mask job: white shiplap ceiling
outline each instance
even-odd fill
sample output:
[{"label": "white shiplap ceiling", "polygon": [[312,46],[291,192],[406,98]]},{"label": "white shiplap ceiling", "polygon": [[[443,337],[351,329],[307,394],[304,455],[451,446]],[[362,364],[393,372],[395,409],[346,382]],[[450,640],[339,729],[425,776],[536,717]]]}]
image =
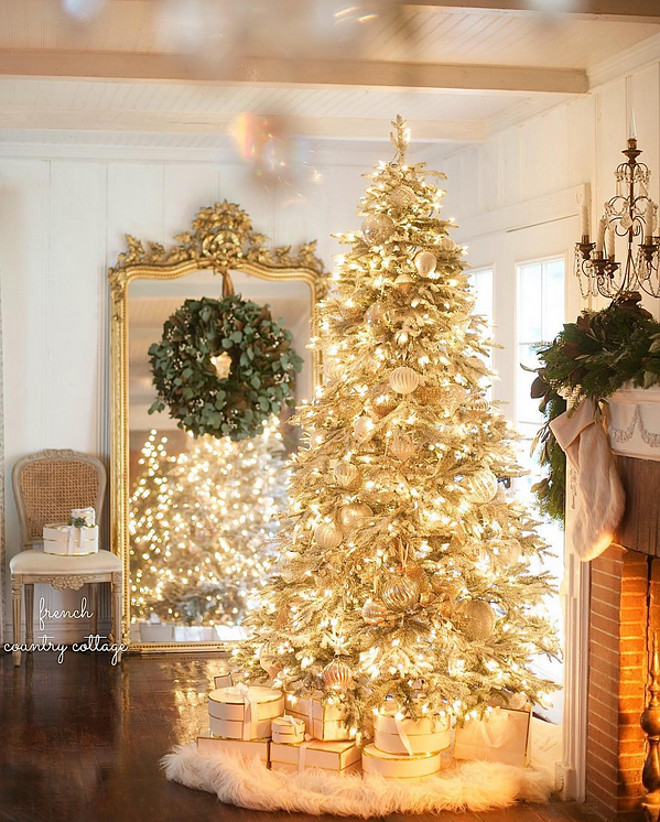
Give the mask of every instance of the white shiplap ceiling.
[{"label": "white shiplap ceiling", "polygon": [[[485,139],[489,132],[512,117],[550,107],[572,95],[589,93],[590,78],[607,76],[608,66],[627,67],[660,57],[660,0],[513,0],[486,0],[406,3],[399,0],[363,0],[352,5],[329,0],[58,0],[0,0],[0,140],[64,142],[180,145],[210,147],[222,144],[233,119],[242,112],[286,117],[290,131],[314,138],[386,139],[393,114],[404,111],[419,140],[458,143]],[[97,9],[88,21],[75,21],[62,11],[64,2],[73,10]],[[561,6],[566,13],[552,15],[538,10]]]}]

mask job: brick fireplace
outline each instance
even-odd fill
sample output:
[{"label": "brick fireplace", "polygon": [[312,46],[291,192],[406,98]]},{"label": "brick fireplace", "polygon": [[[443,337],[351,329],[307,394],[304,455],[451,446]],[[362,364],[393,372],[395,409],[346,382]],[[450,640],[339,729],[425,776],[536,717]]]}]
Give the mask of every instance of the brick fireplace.
[{"label": "brick fireplace", "polygon": [[642,819],[641,800],[645,792],[640,780],[645,758],[645,736],[639,724],[640,716],[645,706],[648,663],[648,641],[653,631],[660,631],[660,462],[619,456],[617,462],[627,495],[626,515],[615,538],[616,542],[591,564],[591,584],[588,665],[586,789],[588,805],[605,819]]}]

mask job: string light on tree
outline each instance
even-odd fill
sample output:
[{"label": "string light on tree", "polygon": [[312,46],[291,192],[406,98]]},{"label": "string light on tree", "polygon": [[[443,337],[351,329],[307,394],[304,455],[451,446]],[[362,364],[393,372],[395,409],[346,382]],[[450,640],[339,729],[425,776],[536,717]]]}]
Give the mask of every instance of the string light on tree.
[{"label": "string light on tree", "polygon": [[[442,195],[423,165],[406,163],[407,129],[399,117],[392,136],[397,155],[390,163],[378,163],[361,202],[362,229],[339,236],[351,249],[339,258],[333,291],[320,308],[325,373],[333,373],[295,420],[313,434],[310,448],[294,458],[289,522],[279,535],[290,559],[262,592],[261,607],[247,622],[259,640],[277,648],[281,669],[277,679],[288,692],[304,698],[318,691],[345,708],[348,722],[361,734],[369,734],[373,715],[388,699],[395,702],[402,715],[482,713],[505,693],[536,701],[555,686],[538,676],[529,664],[537,653],[557,654],[555,628],[538,613],[552,588],[546,576],[532,571],[532,563],[547,550],[527,513],[498,492],[498,478],[518,474],[509,427],[487,402],[489,347],[482,318],[476,317],[461,247],[448,236],[454,222],[439,217]],[[236,650],[234,663],[250,677],[261,675],[253,641]]]},{"label": "string light on tree", "polygon": [[250,440],[235,443],[228,438],[203,437],[194,441],[194,447],[175,456],[167,453],[167,439],[153,430],[142,449],[139,474],[129,505],[130,549],[132,580],[132,611],[137,619],[153,619],[190,624],[240,625],[268,577],[275,558],[273,543],[286,502],[286,476],[284,448],[277,418],[273,417],[264,428],[264,433]]}]

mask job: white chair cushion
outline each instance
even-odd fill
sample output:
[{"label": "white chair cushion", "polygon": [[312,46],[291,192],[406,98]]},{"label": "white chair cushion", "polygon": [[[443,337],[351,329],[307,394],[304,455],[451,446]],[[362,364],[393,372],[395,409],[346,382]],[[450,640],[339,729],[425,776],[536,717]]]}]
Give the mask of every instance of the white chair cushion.
[{"label": "white chair cushion", "polygon": [[42,549],[23,550],[11,558],[9,565],[11,573],[45,573],[49,574],[92,573],[104,573],[121,571],[122,565],[120,558],[110,551],[100,550],[96,553],[80,556],[66,556],[44,553]]}]

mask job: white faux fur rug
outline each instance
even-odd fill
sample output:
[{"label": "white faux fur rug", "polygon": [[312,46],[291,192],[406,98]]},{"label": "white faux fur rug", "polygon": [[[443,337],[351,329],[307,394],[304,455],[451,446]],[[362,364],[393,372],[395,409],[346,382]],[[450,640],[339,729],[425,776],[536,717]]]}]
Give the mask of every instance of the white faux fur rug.
[{"label": "white faux fur rug", "polygon": [[448,810],[482,811],[510,806],[516,801],[547,802],[554,784],[554,762],[562,757],[560,728],[534,719],[532,766],[524,769],[495,763],[481,762],[456,763],[436,776],[422,780],[387,780],[376,775],[356,775],[342,776],[324,771],[312,770],[294,774],[271,771],[256,758],[247,760],[224,754],[199,755],[194,743],[178,747],[164,758],[162,763],[167,778],[191,788],[215,793],[220,801],[241,807],[265,811],[280,810],[318,815],[325,814],[362,817],[383,816],[394,813],[427,813]]}]

